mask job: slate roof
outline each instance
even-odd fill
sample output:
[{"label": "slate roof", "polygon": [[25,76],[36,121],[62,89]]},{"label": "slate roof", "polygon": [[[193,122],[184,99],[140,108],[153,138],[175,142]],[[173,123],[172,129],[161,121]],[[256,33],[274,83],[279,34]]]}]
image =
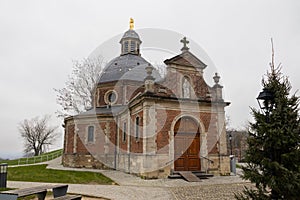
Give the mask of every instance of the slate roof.
[{"label": "slate roof", "polygon": [[[131,54],[126,54],[115,58],[107,64],[101,75],[98,83],[102,83],[121,80],[127,80],[144,81],[144,79],[147,75],[145,68],[150,64],[150,63],[140,56]],[[161,78],[157,70],[153,70],[152,76],[156,79],[156,81],[160,80]]]},{"label": "slate roof", "polygon": [[127,38],[131,38],[138,39],[140,41],[139,35],[133,30],[129,29],[131,30],[126,31],[122,37],[121,41],[122,40]]},{"label": "slate roof", "polygon": [[79,117],[89,115],[115,115],[119,114],[119,113],[127,108],[127,106],[113,106],[109,107],[100,107],[94,108],[85,112],[79,114],[74,117]]}]

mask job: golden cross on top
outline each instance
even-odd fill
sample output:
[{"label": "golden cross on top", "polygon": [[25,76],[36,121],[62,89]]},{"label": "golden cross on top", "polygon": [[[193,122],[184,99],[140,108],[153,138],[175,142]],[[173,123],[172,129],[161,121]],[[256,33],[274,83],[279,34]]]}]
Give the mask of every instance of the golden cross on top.
[{"label": "golden cross on top", "polygon": [[186,38],[185,36],[184,38],[179,41],[182,43],[183,43],[183,47],[181,49],[182,51],[186,51],[190,49],[187,47],[187,45],[189,42]]}]

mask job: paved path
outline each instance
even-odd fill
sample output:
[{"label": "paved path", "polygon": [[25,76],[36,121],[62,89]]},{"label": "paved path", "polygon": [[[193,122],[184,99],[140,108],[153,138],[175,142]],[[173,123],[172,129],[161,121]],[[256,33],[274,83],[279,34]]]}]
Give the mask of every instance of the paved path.
[{"label": "paved path", "polygon": [[[99,172],[115,181],[119,185],[93,185],[69,184],[69,193],[75,193],[118,200],[118,199],[127,200],[141,199],[150,200],[189,199],[233,199],[234,195],[234,192],[241,191],[244,185],[251,185],[247,182],[245,182],[238,176],[217,176],[198,182],[190,183],[180,179],[166,179],[144,180],[136,176],[125,173],[119,171],[111,170],[81,169],[75,168],[64,168],[61,164],[61,158],[59,158],[47,163],[49,168],[54,169],[66,170],[87,171]],[[23,188],[41,185],[41,183],[22,182],[10,181],[8,183],[8,187],[13,188]]]}]

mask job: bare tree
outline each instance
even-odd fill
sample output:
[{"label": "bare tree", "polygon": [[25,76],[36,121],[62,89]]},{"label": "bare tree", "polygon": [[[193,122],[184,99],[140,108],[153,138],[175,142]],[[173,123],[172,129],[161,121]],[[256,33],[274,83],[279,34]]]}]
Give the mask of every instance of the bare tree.
[{"label": "bare tree", "polygon": [[[249,136],[247,130],[250,128],[247,126],[243,127],[245,128],[238,129],[231,127],[231,119],[229,115],[226,115],[225,122],[226,126],[227,140],[227,151],[228,155],[230,155],[232,149],[232,154],[235,155],[240,163],[244,158],[245,152],[247,149],[247,139]],[[229,138],[231,135],[231,144]]]},{"label": "bare tree", "polygon": [[154,66],[158,71],[161,77],[165,77],[166,73],[166,65],[161,63],[154,63]]},{"label": "bare tree", "polygon": [[94,88],[97,83],[98,79],[103,68],[103,57],[99,57],[96,59],[84,59],[81,61],[73,61],[73,68],[72,72],[67,81],[64,88],[60,89],[54,89],[57,93],[57,103],[63,108],[57,112],[58,116],[61,117],[71,116],[85,111],[92,107],[92,99]]},{"label": "bare tree", "polygon": [[[244,158],[245,152],[247,149],[247,139],[249,136],[246,130],[244,129],[238,130],[234,129],[230,129],[226,131],[227,133],[227,153],[230,154],[231,154],[231,148],[232,150],[232,154],[236,156],[238,160],[238,161],[242,161]],[[229,137],[231,134],[231,138],[232,140],[230,145],[230,142]]]},{"label": "bare tree", "polygon": [[29,120],[25,119],[24,121],[19,124],[19,131],[21,134],[21,136],[24,140],[24,152],[27,154],[31,152],[33,152],[35,156],[40,155],[44,151],[47,146],[52,145],[55,141],[57,135],[58,135],[56,131],[58,127],[53,127],[49,125],[49,121],[51,117],[48,115],[46,115],[41,118],[37,117],[34,118]]}]

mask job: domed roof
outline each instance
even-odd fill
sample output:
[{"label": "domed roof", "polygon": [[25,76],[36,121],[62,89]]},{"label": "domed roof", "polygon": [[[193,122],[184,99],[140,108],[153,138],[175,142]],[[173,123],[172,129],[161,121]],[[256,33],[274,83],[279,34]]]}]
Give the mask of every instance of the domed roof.
[{"label": "domed roof", "polygon": [[[147,75],[145,68],[151,64],[142,58],[139,51],[140,47],[141,41],[138,34],[133,30],[134,25],[131,17],[130,22],[130,29],[124,33],[123,37],[122,37],[120,42],[122,46],[121,47],[121,56],[115,58],[108,63],[104,69],[101,75],[98,83],[102,83],[123,80],[128,80],[143,81]],[[157,70],[153,70],[152,75],[156,80],[160,80],[161,78]]]},{"label": "domed roof", "polygon": [[121,40],[129,38],[133,39],[137,39],[140,40],[139,35],[136,33],[137,32],[131,29],[130,29],[123,34],[125,35],[123,35]]},{"label": "domed roof", "polygon": [[[103,83],[107,82],[123,80],[127,80],[144,81],[144,79],[147,75],[145,68],[150,64],[150,63],[140,56],[131,54],[125,54],[127,55],[122,55],[113,59],[114,60],[110,61],[104,69],[101,75],[98,83]],[[152,75],[156,80],[160,80],[161,78],[157,70],[153,70]]]}]

